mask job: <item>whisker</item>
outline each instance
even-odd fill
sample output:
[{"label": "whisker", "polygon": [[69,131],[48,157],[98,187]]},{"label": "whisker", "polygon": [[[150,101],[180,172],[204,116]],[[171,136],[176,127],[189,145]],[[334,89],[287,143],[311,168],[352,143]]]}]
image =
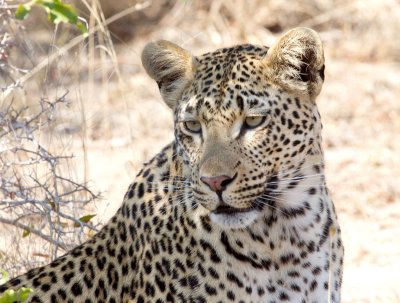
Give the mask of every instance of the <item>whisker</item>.
[{"label": "whisker", "polygon": [[313,162],[307,165],[303,166],[288,168],[281,167],[279,171],[272,175],[273,176],[275,176],[279,178],[279,175],[284,175],[288,176],[291,174],[299,173],[302,171],[307,170],[312,167],[316,165],[320,165],[320,164],[324,165],[325,162],[322,160],[323,161]]},{"label": "whisker", "polygon": [[[197,208],[198,207],[198,203],[194,202],[196,203],[192,203],[192,200],[191,202],[188,206],[187,204],[187,210],[182,213],[185,213],[191,211]],[[186,201],[181,201],[179,205],[185,204],[188,201],[184,200]],[[178,205],[171,205],[176,207]]]},{"label": "whisker", "polygon": [[178,179],[173,180],[175,179],[170,179],[166,180],[161,180],[154,182],[150,181],[150,182],[143,181],[146,183],[190,183],[190,181],[186,179],[176,180]]},{"label": "whisker", "polygon": [[173,209],[182,205],[188,204],[187,203],[187,201],[185,200],[181,200],[183,201],[179,201],[179,202],[174,204],[168,205],[165,206],[165,209]]},{"label": "whisker", "polygon": [[157,186],[158,189],[165,189],[180,190],[184,190],[190,188],[186,186],[181,187],[183,186],[178,187],[171,185],[167,185],[165,186]]},{"label": "whisker", "polygon": [[264,193],[263,195],[257,198],[258,199],[262,199],[266,201],[274,200],[279,201],[286,202],[287,200],[280,197],[278,197],[270,195]]},{"label": "whisker", "polygon": [[304,180],[308,178],[315,178],[320,176],[324,176],[324,174],[315,174],[311,175],[305,175],[289,178],[278,179],[280,180],[278,181],[271,182],[268,184],[276,184],[289,182],[294,181],[300,180]]},{"label": "whisker", "polygon": [[275,206],[274,206],[262,201],[258,201],[260,200],[258,199],[255,201],[260,204],[268,207],[273,209],[286,215],[287,215],[287,213],[281,209]]},{"label": "whisker", "polygon": [[165,206],[171,208],[176,207],[180,205],[190,203],[192,199],[193,201],[194,196],[191,193],[186,192],[173,196],[173,198],[177,200],[172,204],[170,205]]},{"label": "whisker", "polygon": [[[299,170],[303,170],[314,166],[316,165],[323,164],[324,166],[325,162],[324,160],[320,160],[322,161],[312,162],[307,165],[298,167],[294,167],[289,169],[285,169],[283,166],[280,170],[282,172],[294,172]],[[299,163],[302,161],[297,162]]]},{"label": "whisker", "polygon": [[[295,188],[291,189],[285,188],[285,187],[281,189],[271,189],[267,190],[270,192],[277,193],[302,193],[306,192],[306,189],[308,189],[312,187],[314,185],[297,185]],[[318,184],[314,186],[316,187],[327,188],[327,186]],[[295,190],[298,189],[300,190]]]},{"label": "whisker", "polygon": [[161,181],[157,183],[164,183],[169,184],[167,183],[180,184],[189,184],[192,182],[185,180],[172,180],[168,181]]}]

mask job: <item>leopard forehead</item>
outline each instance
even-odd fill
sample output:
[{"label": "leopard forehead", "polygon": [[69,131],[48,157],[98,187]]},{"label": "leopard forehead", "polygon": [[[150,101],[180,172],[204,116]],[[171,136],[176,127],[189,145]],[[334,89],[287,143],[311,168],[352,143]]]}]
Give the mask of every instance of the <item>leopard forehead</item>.
[{"label": "leopard forehead", "polygon": [[217,114],[219,120],[232,120],[238,113],[247,112],[250,114],[264,114],[268,111],[269,105],[266,100],[272,90],[265,90],[269,85],[263,75],[266,67],[263,65],[262,60],[268,52],[268,47],[247,44],[233,47],[220,49],[214,52],[205,54],[196,58],[194,78],[192,82],[188,87],[183,94],[179,104],[177,114],[180,115],[177,119],[183,119],[186,117],[199,117],[206,123],[217,118]]}]

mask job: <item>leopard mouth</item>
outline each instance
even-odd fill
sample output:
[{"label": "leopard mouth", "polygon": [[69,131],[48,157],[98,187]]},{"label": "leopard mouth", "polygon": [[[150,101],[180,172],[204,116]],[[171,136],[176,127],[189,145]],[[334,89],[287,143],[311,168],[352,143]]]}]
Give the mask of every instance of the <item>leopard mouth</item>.
[{"label": "leopard mouth", "polygon": [[275,203],[275,192],[277,185],[278,178],[274,176],[268,179],[267,184],[263,191],[251,197],[247,196],[246,198],[250,200],[249,206],[245,208],[237,208],[229,205],[222,199],[222,194],[218,195],[219,201],[217,207],[212,210],[208,208],[210,212],[209,215],[212,222],[224,228],[235,229],[245,228],[253,223],[263,215],[264,209],[268,208],[273,210],[276,208]]},{"label": "leopard mouth", "polygon": [[[228,205],[223,199],[221,193],[217,193],[219,200],[219,204],[216,209],[212,210],[211,213],[217,215],[230,215],[232,216],[236,214],[247,213],[253,211],[263,211],[264,207],[269,206],[273,207],[275,204],[275,196],[274,190],[276,189],[277,185],[278,178],[275,176],[273,176],[268,179],[266,188],[260,194],[256,194],[250,206],[245,208],[238,208]],[[261,201],[260,197],[263,197]]]},{"label": "leopard mouth", "polygon": [[251,211],[255,209],[253,207],[243,208],[237,208],[230,206],[225,203],[221,203],[217,208],[212,211],[213,214],[220,215],[232,215],[240,213],[250,212]]},{"label": "leopard mouth", "polygon": [[210,212],[210,217],[211,221],[222,227],[231,229],[244,228],[250,225],[258,218],[260,214],[254,207],[242,208],[237,208],[230,206],[225,203],[220,203],[217,208]]}]

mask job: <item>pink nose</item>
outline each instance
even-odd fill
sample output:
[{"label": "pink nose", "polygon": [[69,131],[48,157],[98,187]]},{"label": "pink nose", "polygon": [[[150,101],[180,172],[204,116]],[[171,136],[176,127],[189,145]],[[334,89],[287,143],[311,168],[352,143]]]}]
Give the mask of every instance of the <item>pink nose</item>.
[{"label": "pink nose", "polygon": [[220,175],[222,176],[210,177],[201,177],[200,180],[208,186],[212,191],[216,192],[220,192],[224,191],[229,184],[234,180],[234,177],[232,178],[228,176],[224,175]]}]

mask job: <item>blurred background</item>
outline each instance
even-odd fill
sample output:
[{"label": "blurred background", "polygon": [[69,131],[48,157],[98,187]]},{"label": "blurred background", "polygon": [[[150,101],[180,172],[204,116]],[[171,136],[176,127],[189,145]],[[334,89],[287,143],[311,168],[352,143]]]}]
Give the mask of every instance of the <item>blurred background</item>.
[{"label": "blurred background", "polygon": [[342,302],[400,302],[400,85],[400,4],[398,0],[252,0],[218,0],[192,1],[186,0],[120,1],[90,0],[70,1],[89,27],[90,35],[85,39],[75,27],[64,23],[55,26],[48,21],[43,10],[35,8],[25,22],[14,19],[15,10],[21,1],[0,1],[0,267],[12,276],[34,266],[44,264],[91,236],[111,217],[121,204],[125,191],[144,161],[149,159],[173,138],[171,113],[161,100],[156,84],[145,74],[140,61],[141,50],[147,42],[161,38],[172,41],[190,50],[196,55],[222,47],[243,43],[270,45],[283,33],[293,27],[306,26],[318,31],[324,43],[326,63],[326,80],[318,102],[324,125],[323,133],[328,185],[335,203],[341,225],[346,252]]}]

